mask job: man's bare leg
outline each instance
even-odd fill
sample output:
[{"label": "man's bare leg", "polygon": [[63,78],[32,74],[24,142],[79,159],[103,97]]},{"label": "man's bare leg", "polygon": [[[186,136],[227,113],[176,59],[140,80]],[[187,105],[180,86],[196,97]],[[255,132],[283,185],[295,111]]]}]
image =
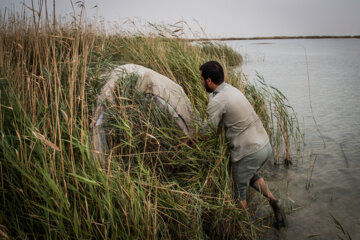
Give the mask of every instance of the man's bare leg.
[{"label": "man's bare leg", "polygon": [[237,205],[238,205],[238,208],[242,210],[243,211],[244,211],[246,217],[249,218],[249,214],[246,207],[247,207],[247,201],[245,200],[240,200]]},{"label": "man's bare leg", "polygon": [[253,183],[252,187],[262,194],[263,195],[269,199],[270,204],[274,203],[276,200],[276,199],[268,188],[265,182],[264,178],[260,177],[258,180]]},{"label": "man's bare leg", "polygon": [[270,206],[271,206],[275,214],[276,222],[276,224],[275,222],[277,228],[284,227],[286,226],[286,217],[285,213],[278,200],[276,199],[268,188],[263,178],[260,178],[252,184],[252,187],[269,199]]},{"label": "man's bare leg", "polygon": [[238,207],[241,209],[245,210],[247,206],[247,201],[246,200],[242,200],[238,203]]}]

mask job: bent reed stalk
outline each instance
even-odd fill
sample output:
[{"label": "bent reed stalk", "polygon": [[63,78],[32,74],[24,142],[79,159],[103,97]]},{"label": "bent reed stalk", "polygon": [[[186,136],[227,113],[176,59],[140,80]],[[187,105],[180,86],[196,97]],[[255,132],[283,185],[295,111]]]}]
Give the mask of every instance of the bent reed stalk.
[{"label": "bent reed stalk", "polygon": [[[213,44],[205,46],[194,45],[175,37],[167,38],[156,35],[147,36],[115,34],[108,36],[103,31],[76,19],[71,23],[60,24],[54,27],[49,22],[10,15],[7,20],[0,23],[0,175],[0,235],[8,238],[85,239],[195,239],[222,238],[256,239],[263,227],[253,225],[243,212],[238,210],[232,198],[231,178],[228,169],[229,156],[224,138],[218,138],[215,132],[210,133],[207,141],[195,141],[194,146],[174,147],[182,142],[185,136],[174,124],[171,118],[145,97],[131,89],[132,78],[120,79],[115,93],[117,105],[108,106],[107,113],[111,120],[108,124],[112,148],[109,164],[104,171],[95,158],[89,142],[91,132],[89,125],[95,106],[96,98],[104,80],[98,77],[116,65],[134,63],[148,67],[170,78],[182,86],[196,109],[205,117],[207,96],[202,87],[198,68],[204,61],[217,60],[223,64],[227,81],[245,92],[261,118],[272,139],[273,146],[285,146],[295,134],[296,122],[286,106],[286,98],[279,93],[264,94],[254,85],[248,83],[230,67],[232,61],[241,62],[241,56],[221,45]],[[279,104],[271,108],[274,102]]]}]

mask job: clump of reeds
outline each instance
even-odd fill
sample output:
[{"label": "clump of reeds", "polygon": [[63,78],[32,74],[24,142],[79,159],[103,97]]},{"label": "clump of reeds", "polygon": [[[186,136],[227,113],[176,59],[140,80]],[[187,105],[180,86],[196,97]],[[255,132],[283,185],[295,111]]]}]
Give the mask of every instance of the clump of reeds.
[{"label": "clump of reeds", "polygon": [[[101,168],[92,151],[89,140],[90,132],[89,126],[102,80],[98,77],[114,65],[133,63],[144,65],[172,79],[182,86],[196,109],[205,117],[207,96],[201,85],[198,67],[207,60],[216,60],[224,64],[227,81],[245,91],[267,127],[270,135],[274,135],[269,119],[275,115],[267,105],[274,95],[262,95],[256,87],[248,84],[229,67],[226,52],[208,51],[177,38],[114,35],[108,36],[81,22],[74,22],[55,27],[47,22],[10,16],[8,21],[0,22],[0,173],[0,218],[1,234],[14,238],[40,238],[125,239],[134,238],[185,239],[229,238],[254,239],[257,233],[253,225],[235,205],[231,197],[231,178],[227,168],[229,157],[224,139],[217,137],[215,132],[210,133],[207,141],[195,141],[194,145],[175,148],[185,137],[167,114],[159,110],[150,100],[131,88],[131,84],[137,77],[119,79],[116,95],[116,104],[107,108],[109,137],[113,147],[105,170]],[[288,137],[294,129],[277,121]],[[293,115],[282,114],[287,124]],[[279,144],[283,141],[288,142],[290,138],[281,138]],[[286,98],[277,94],[282,101]],[[285,104],[282,109],[287,110]]]},{"label": "clump of reeds", "polygon": [[[276,88],[266,83],[264,79],[261,75],[257,74],[257,81],[253,84],[247,84],[244,90],[245,95],[252,105],[262,121],[269,135],[274,154],[274,163],[278,165],[283,161],[286,166],[292,164],[291,150],[296,151],[298,151],[301,146],[303,137],[300,130],[297,117],[293,109],[289,104],[287,98]],[[291,139],[294,139],[293,143],[295,146],[291,149]]]},{"label": "clump of reeds", "polygon": [[227,45],[210,42],[204,42],[204,43],[200,45],[202,51],[212,56],[219,56],[225,59],[226,63],[226,65],[231,66],[238,66],[242,64],[243,63],[243,59],[241,55],[228,46]]}]

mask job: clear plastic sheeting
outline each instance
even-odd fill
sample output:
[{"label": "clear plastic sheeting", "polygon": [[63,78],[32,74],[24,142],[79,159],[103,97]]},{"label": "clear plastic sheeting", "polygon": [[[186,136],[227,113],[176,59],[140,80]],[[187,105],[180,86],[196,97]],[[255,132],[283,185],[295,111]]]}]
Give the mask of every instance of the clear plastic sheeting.
[{"label": "clear plastic sheeting", "polygon": [[91,135],[92,145],[101,163],[106,164],[106,156],[110,148],[107,138],[107,132],[102,126],[106,119],[104,116],[105,106],[106,101],[115,104],[113,92],[116,86],[118,79],[126,77],[129,74],[135,74],[139,77],[135,86],[135,90],[143,93],[151,98],[159,108],[170,113],[178,127],[187,135],[192,135],[194,132],[194,119],[197,118],[198,114],[192,107],[191,103],[184,91],[182,87],[170,79],[148,68],[134,64],[127,64],[114,68],[109,74],[105,74],[100,78],[108,79],[102,89],[97,101],[97,105],[91,128]]}]

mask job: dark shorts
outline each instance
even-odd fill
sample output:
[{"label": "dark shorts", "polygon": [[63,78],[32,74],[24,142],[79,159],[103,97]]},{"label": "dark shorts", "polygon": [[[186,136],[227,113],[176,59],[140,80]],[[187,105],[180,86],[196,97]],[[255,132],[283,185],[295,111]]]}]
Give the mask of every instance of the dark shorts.
[{"label": "dark shorts", "polygon": [[270,143],[267,143],[263,148],[258,151],[243,158],[236,162],[231,163],[232,176],[234,183],[234,199],[246,200],[246,191],[249,184],[251,185],[262,177],[258,173],[267,160],[272,157],[272,149]]}]

